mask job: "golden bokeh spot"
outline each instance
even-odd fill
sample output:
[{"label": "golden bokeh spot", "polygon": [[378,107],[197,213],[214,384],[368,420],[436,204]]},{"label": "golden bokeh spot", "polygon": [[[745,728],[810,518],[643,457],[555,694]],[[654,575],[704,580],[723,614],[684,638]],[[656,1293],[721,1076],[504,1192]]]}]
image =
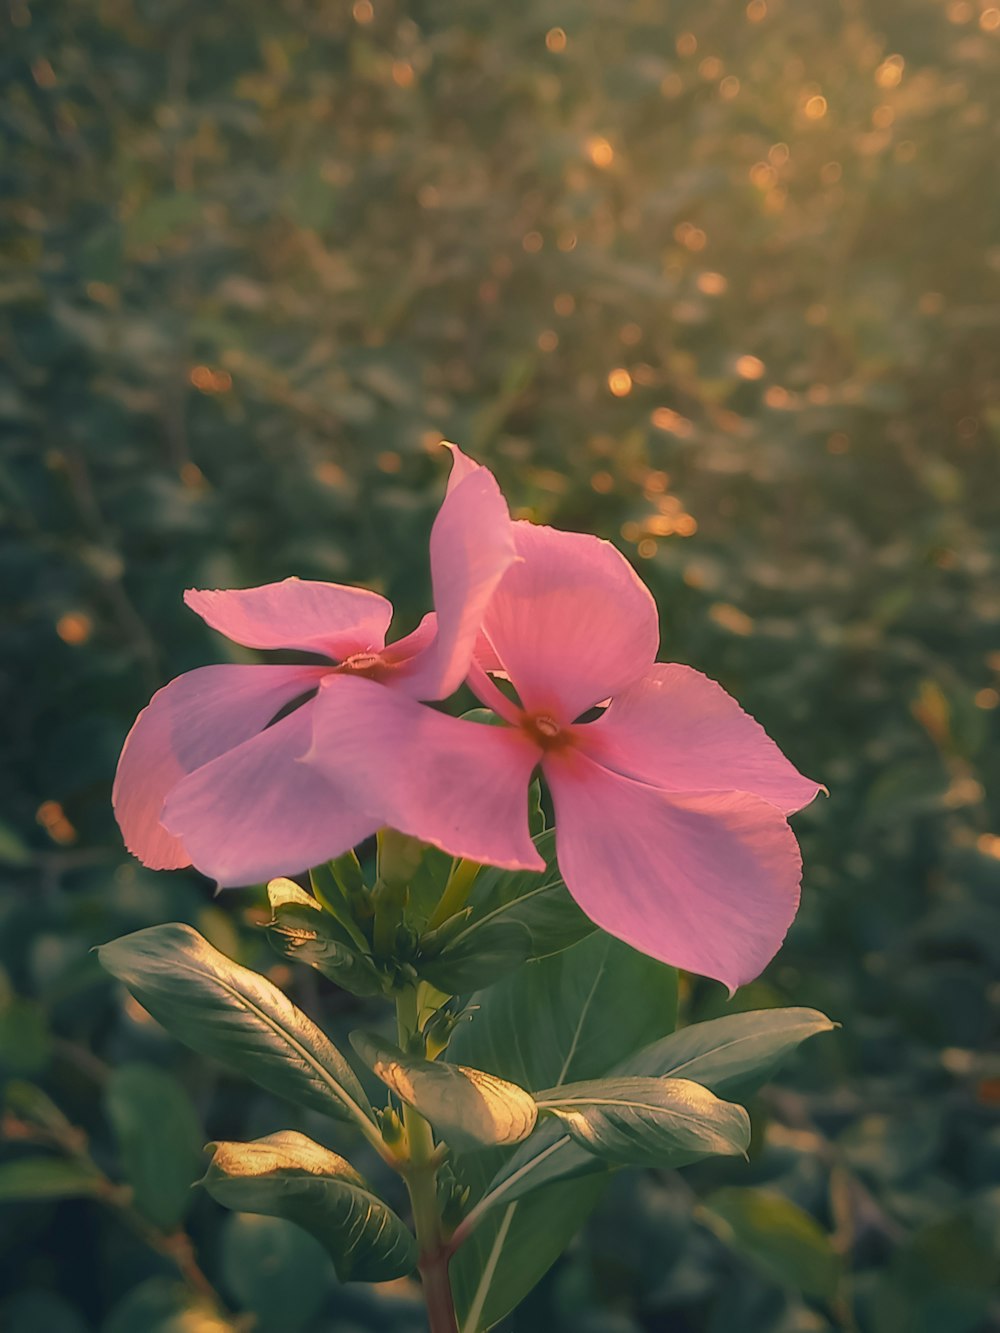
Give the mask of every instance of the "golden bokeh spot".
[{"label": "golden bokeh spot", "polygon": [[[653,426],[657,429],[682,438],[690,437],[693,433],[694,429],[693,423],[687,418],[666,406],[656,408],[652,413],[650,419]],[[647,489],[650,489],[650,482],[647,480]]]},{"label": "golden bokeh spot", "polygon": [[379,453],[376,460],[378,469],[382,472],[390,475],[399,473],[402,466],[402,457],[398,452],[386,450]]},{"label": "golden bokeh spot", "polygon": [[324,460],[317,463],[313,469],[313,475],[321,484],[333,489],[338,489],[344,486],[347,480],[347,475],[342,467],[331,460]]},{"label": "golden bokeh spot", "polygon": [[615,157],[613,146],[607,139],[601,136],[593,136],[587,140],[586,149],[588,155],[595,166],[602,169],[610,167]]},{"label": "golden bokeh spot", "polygon": [[190,460],[186,460],[179,469],[179,474],[182,486],[186,489],[194,491],[200,491],[206,489],[208,484],[204,474],[198,465]]},{"label": "golden bokeh spot", "polygon": [[698,44],[696,36],[690,32],[684,32],[677,37],[675,45],[677,54],[683,57],[691,57],[697,50]]},{"label": "golden bokeh spot", "polygon": [[562,53],[566,48],[568,39],[564,29],[557,27],[553,27],[546,33],[545,40],[545,44],[548,50],[553,53]]},{"label": "golden bokeh spot", "polygon": [[850,448],[850,440],[847,434],[843,432],[834,432],[827,438],[826,445],[827,451],[832,454],[843,454],[848,452]]},{"label": "golden bokeh spot", "polygon": [[946,9],[946,15],[949,21],[957,25],[964,24],[970,22],[974,14],[974,6],[967,0],[951,0]]},{"label": "golden bokeh spot", "polygon": [[677,516],[674,522],[676,534],[682,537],[688,537],[692,536],[697,532],[698,526],[696,519],[690,514],[685,513]]},{"label": "golden bokeh spot", "polygon": [[541,233],[535,230],[531,230],[522,239],[522,247],[528,254],[536,254],[542,250],[544,243]]},{"label": "golden bokeh spot", "polygon": [[410,88],[415,81],[415,72],[413,66],[405,60],[397,60],[393,62],[391,71],[393,82],[401,88]]},{"label": "golden bokeh spot", "polygon": [[749,178],[752,184],[758,189],[765,190],[772,186],[777,179],[777,175],[773,166],[763,161],[759,161],[752,166],[749,173]]},{"label": "golden bokeh spot", "polygon": [[57,82],[57,77],[50,62],[44,58],[39,58],[32,65],[32,75],[38,87],[48,89],[54,86]]},{"label": "golden bokeh spot", "polygon": [[36,820],[45,830],[51,840],[62,846],[73,844],[77,838],[77,831],[68,819],[60,803],[55,800],[46,800],[38,808],[36,812]]},{"label": "golden bokeh spot", "polygon": [[976,707],[985,710],[992,710],[996,708],[1000,705],[1000,693],[995,688],[989,687],[985,687],[976,692],[974,699]]},{"label": "golden bokeh spot", "polygon": [[374,18],[374,10],[371,0],[355,0],[352,9],[352,14],[355,21],[360,25],[365,25],[371,23]]},{"label": "golden bokeh spot", "polygon": [[496,302],[499,298],[499,285],[494,279],[487,279],[480,283],[478,291],[479,300],[483,304],[491,304]]},{"label": "golden bokeh spot", "polygon": [[56,623],[56,631],[59,637],[66,643],[72,646],[77,646],[86,642],[90,637],[93,626],[90,618],[85,612],[68,612],[60,617]]},{"label": "golden bokeh spot", "polygon": [[806,395],[809,402],[814,405],[824,405],[830,401],[831,395],[829,387],[825,384],[817,382],[809,386]]},{"label": "golden bokeh spot", "polygon": [[628,521],[621,525],[621,535],[626,542],[635,543],[641,537],[641,529],[638,523],[634,521]]},{"label": "golden bokeh spot", "polygon": [[781,409],[789,407],[792,403],[792,396],[787,389],[776,385],[771,385],[766,391],[764,395],[764,401],[767,406],[776,409]]},{"label": "golden bokeh spot", "polygon": [[895,119],[895,111],[893,107],[884,104],[875,108],[872,114],[872,123],[875,128],[884,129],[892,125]]},{"label": "golden bokeh spot", "polygon": [[658,543],[653,537],[644,537],[638,542],[637,549],[637,554],[644,559],[650,559],[656,555],[658,548]]},{"label": "golden bokeh spot", "polygon": [[708,56],[701,61],[698,67],[699,74],[707,81],[714,81],[722,75],[724,66],[722,61],[718,57],[712,56]]},{"label": "golden bokeh spot", "polygon": [[556,314],[563,317],[567,317],[572,315],[576,308],[576,301],[574,296],[570,293],[558,293],[554,299],[553,306]]},{"label": "golden bokeh spot", "polygon": [[732,100],[739,95],[741,85],[739,78],[734,75],[729,75],[722,79],[719,88],[720,96],[725,100]]},{"label": "golden bokeh spot", "polygon": [[842,176],[843,172],[842,164],[837,161],[832,161],[827,163],[821,168],[820,175],[821,182],[825,185],[830,186],[839,182]]},{"label": "golden bokeh spot", "polygon": [[722,294],[727,290],[728,281],[723,274],[712,271],[706,271],[699,274],[696,280],[697,287],[704,295],[717,296]]},{"label": "golden bokeh spot", "polygon": [[659,86],[661,95],[666,98],[673,99],[679,96],[683,91],[684,86],[683,79],[674,71],[663,76]]},{"label": "golden bokeh spot", "polygon": [[431,184],[424,184],[419,189],[417,193],[417,200],[420,207],[428,210],[432,210],[440,207],[441,201],[441,195],[439,189]]},{"label": "golden bokeh spot", "polygon": [[599,470],[592,475],[590,481],[591,488],[596,492],[600,494],[607,494],[612,492],[614,488],[614,478],[612,474],[605,470]]},{"label": "golden bokeh spot", "polygon": [[578,241],[576,233],[569,229],[565,229],[559,232],[557,239],[557,248],[562,252],[567,253],[571,252],[576,248]]},{"label": "golden bokeh spot", "polygon": [[619,339],[625,346],[635,346],[641,341],[643,334],[641,327],[632,321],[623,326],[619,331]]},{"label": "golden bokeh spot", "polygon": [[554,351],[558,347],[559,339],[558,335],[553,329],[547,329],[540,332],[537,339],[537,345],[540,351],[547,353]]},{"label": "golden bokeh spot", "polygon": [[778,168],[784,166],[788,161],[790,157],[790,149],[787,143],[781,142],[776,142],[768,151],[768,159],[771,164]]},{"label": "golden bokeh spot", "polygon": [[759,358],[751,354],[744,354],[737,358],[734,367],[737,375],[744,379],[753,381],[761,379],[767,371],[764,362]]},{"label": "golden bokeh spot", "polygon": [[214,371],[209,367],[204,365],[198,365],[189,370],[189,382],[201,392],[207,394],[215,394],[227,392],[232,386],[232,377],[229,372],[224,370]]},{"label": "golden bokeh spot", "polygon": [[752,23],[758,23],[763,21],[767,14],[767,5],[766,0],[750,0],[746,7],[746,16],[748,21]]},{"label": "golden bokeh spot", "polygon": [[[644,489],[647,496],[664,494],[669,484],[669,474],[661,470],[650,470],[644,479]],[[669,409],[658,409],[662,411],[669,411]]]},{"label": "golden bokeh spot", "polygon": [[608,373],[607,380],[609,391],[616,397],[625,397],[631,392],[633,385],[632,377],[628,370],[619,366]]},{"label": "golden bokeh spot", "polygon": [[732,604],[717,602],[709,607],[708,614],[711,620],[720,627],[733,634],[744,637],[751,635],[755,626],[751,617]]},{"label": "golden bokeh spot", "polygon": [[808,119],[817,120],[821,119],[827,114],[828,106],[827,99],[823,96],[818,94],[809,97],[804,106],[804,110],[805,114]]},{"label": "golden bokeh spot", "polygon": [[902,56],[895,54],[886,58],[878,67],[875,74],[875,82],[880,88],[889,89],[897,87],[902,80],[905,63]]},{"label": "golden bokeh spot", "polygon": [[979,23],[981,28],[985,31],[995,31],[1000,29],[1000,9],[991,7],[984,10],[980,16]]}]

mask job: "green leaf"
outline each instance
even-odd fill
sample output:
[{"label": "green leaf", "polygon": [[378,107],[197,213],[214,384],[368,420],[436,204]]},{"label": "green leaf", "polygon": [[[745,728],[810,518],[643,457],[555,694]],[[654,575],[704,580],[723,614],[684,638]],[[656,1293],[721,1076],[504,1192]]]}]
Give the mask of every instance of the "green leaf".
[{"label": "green leaf", "polygon": [[[670,1032],[676,1019],[676,972],[599,931],[569,949],[526,965],[514,976],[470,997],[473,1021],[458,1028],[449,1048],[450,1057],[510,1080],[530,1090],[605,1075],[616,1060]],[[531,1041],[523,1041],[524,1032],[531,1032]]]},{"label": "green leaf", "polygon": [[700,1085],[685,1079],[665,1079],[633,1077],[590,1081],[567,1085],[537,1094],[538,1108],[555,1116],[573,1141],[591,1154],[616,1165],[674,1166],[710,1154],[744,1155],[750,1143],[750,1119],[743,1107],[721,1100]]},{"label": "green leaf", "polygon": [[763,1010],[729,1015],[681,1029],[621,1059],[612,1070],[613,1074],[691,1079],[716,1093],[746,1095],[760,1087],[788,1055],[803,1041],[816,1034],[834,1029],[837,1025],[819,1011],[802,1008]]},{"label": "green leaf", "polygon": [[[535,838],[536,847],[547,862],[545,872],[509,872],[492,868],[481,873],[472,892],[468,922],[455,933],[453,923],[424,937],[421,947],[427,958],[418,965],[422,975],[447,994],[466,994],[470,988],[488,987],[529,959],[542,958],[568,948],[597,930],[571,897],[556,865],[554,832],[546,832]],[[435,953],[439,939],[444,945]]]},{"label": "green leaf", "polygon": [[483,1071],[441,1061],[431,1061],[407,1054],[375,1035],[356,1031],[350,1038],[355,1049],[377,1075],[400,1099],[418,1110],[439,1132],[449,1145],[463,1150],[513,1144],[526,1138],[535,1125],[537,1113],[534,1099],[520,1087]]},{"label": "green leaf", "polygon": [[[761,1085],[787,1055],[808,1037],[835,1027],[824,1015],[809,1009],[780,1009],[731,1015],[692,1026],[670,1034],[624,1057],[611,1070],[612,1077],[684,1078],[716,1093],[747,1095]],[[496,1196],[491,1206],[503,1206],[557,1180],[577,1176],[596,1170],[595,1160],[572,1136],[553,1124],[543,1124],[500,1169],[489,1183],[487,1194]],[[673,1165],[683,1165],[685,1159],[680,1158]]]},{"label": "green leaf", "polygon": [[280,955],[290,960],[305,963],[353,994],[369,997],[383,992],[383,980],[366,953],[358,950],[335,917],[323,909],[317,901],[291,880],[277,879],[268,883],[268,894],[273,918],[265,927],[269,942]]},{"label": "green leaf", "polygon": [[384,1281],[409,1274],[417,1263],[415,1239],[394,1212],[375,1193],[347,1161],[296,1131],[283,1131],[247,1143],[225,1142],[213,1144],[214,1154],[202,1183],[214,1199],[234,1211],[258,1213],[290,1220],[314,1236],[326,1248],[341,1280]]},{"label": "green leaf", "polygon": [[122,982],[155,1019],[189,1047],[219,1061],[276,1094],[295,1103],[340,1119],[353,1119],[372,1140],[376,1138],[373,1112],[357,1079],[346,1060],[319,1028],[267,979],[227,959],[190,927],[176,923],[143,929],[98,948],[101,964]]},{"label": "green leaf", "polygon": [[[617,1059],[672,1030],[676,1017],[676,972],[598,931],[571,948],[527,965],[516,974],[471,997],[478,1009],[471,1022],[455,1030],[448,1055],[534,1090],[603,1075]],[[540,1125],[525,1143],[506,1157],[508,1163],[534,1158],[537,1146],[565,1140],[584,1163],[582,1170],[596,1173],[580,1179],[561,1180],[505,1207],[488,1210],[452,1260],[451,1275],[464,1333],[493,1325],[513,1309],[552,1265],[596,1204],[607,1183],[608,1173],[556,1125]],[[506,1160],[498,1151],[459,1161],[458,1172],[480,1199],[490,1181],[503,1175]],[[540,1168],[531,1164],[527,1176]]]},{"label": "green leaf", "polygon": [[706,1198],[699,1210],[699,1217],[723,1240],[772,1280],[815,1298],[830,1300],[835,1294],[841,1271],[841,1262],[827,1235],[812,1216],[783,1196],[771,1190],[748,1188],[728,1188],[717,1191]]},{"label": "green leaf", "polygon": [[0,1202],[64,1198],[98,1194],[104,1189],[106,1183],[96,1170],[72,1159],[52,1157],[34,1156],[0,1163]]},{"label": "green leaf", "polygon": [[606,1171],[582,1179],[559,1182],[493,1214],[459,1251],[449,1266],[461,1333],[477,1333],[498,1323],[517,1307],[563,1253],[603,1195],[610,1177]]},{"label": "green leaf", "polygon": [[192,1200],[191,1186],[201,1173],[203,1133],[196,1113],[184,1089],[168,1074],[152,1066],[131,1063],[113,1071],[106,1092],[107,1111],[118,1138],[123,1171],[134,1192],[135,1205],[146,1218],[162,1230],[172,1231],[180,1225]]}]

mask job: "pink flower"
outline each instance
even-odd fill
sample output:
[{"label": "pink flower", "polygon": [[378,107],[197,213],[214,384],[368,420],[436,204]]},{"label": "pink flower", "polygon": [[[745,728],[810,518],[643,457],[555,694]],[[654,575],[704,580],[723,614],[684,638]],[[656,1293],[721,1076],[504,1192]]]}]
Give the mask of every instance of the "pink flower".
[{"label": "pink flower", "polygon": [[[765,733],[720,686],[689,667],[656,663],[658,620],[653,598],[614,546],[589,536],[519,522],[513,525],[519,561],[508,569],[485,611],[482,636],[469,684],[508,725],[501,728],[459,723],[426,709],[419,729],[412,701],[394,694],[395,725],[384,730],[388,713],[372,684],[361,680],[328,695],[317,709],[314,748],[306,760],[330,774],[347,753],[355,755],[355,799],[376,803],[385,823],[478,860],[488,832],[506,828],[511,848],[523,849],[527,817],[526,788],[539,765],[553,795],[558,863],[571,894],[596,924],[651,956],[725,982],[732,989],[756,976],[775,954],[798,907],[801,861],[786,816],[809,803],[821,788],[797,772]],[[490,679],[486,671],[505,676],[518,696],[513,702]],[[508,739],[503,753],[485,744],[497,731]],[[610,704],[592,721],[582,717],[610,699]],[[377,791],[365,775],[380,773]]]},{"label": "pink flower", "polygon": [[[295,579],[247,590],[187,591],[184,601],[210,625],[234,641],[251,648],[301,650],[329,659],[322,665],[216,665],[193,670],[162,688],[139,716],[124,744],[113,792],[115,810],[127,847],[147,865],[165,869],[193,864],[226,887],[305,870],[353,847],[382,824],[369,803],[360,807],[350,798],[355,766],[365,767],[367,781],[379,787],[374,757],[349,753],[327,756],[334,783],[298,761],[312,744],[312,729],[319,702],[359,683],[371,692],[370,718],[374,728],[404,727],[401,744],[420,746],[425,714],[446,730],[463,726],[416,701],[443,699],[460,685],[468,672],[484,609],[503,574],[516,558],[506,506],[492,475],[455,450],[448,494],[434,523],[429,547],[435,608],[409,636],[385,647],[392,605],[373,591]],[[481,859],[520,868],[539,862],[526,830],[520,835],[509,820],[468,840]],[[483,749],[483,764],[503,766],[511,742],[498,731]]]}]

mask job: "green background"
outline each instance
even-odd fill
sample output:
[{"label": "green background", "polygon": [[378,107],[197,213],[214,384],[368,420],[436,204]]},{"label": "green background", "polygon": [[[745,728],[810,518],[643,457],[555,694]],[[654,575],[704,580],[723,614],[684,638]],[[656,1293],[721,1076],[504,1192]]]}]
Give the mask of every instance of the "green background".
[{"label": "green background", "polygon": [[[280,1222],[231,1216],[175,1180],[197,1175],[202,1141],[263,1134],[289,1123],[281,1105],[191,1058],[155,1028],[98,967],[90,948],[131,928],[182,918],[248,964],[270,969],[334,1032],[358,1022],[360,1003],[267,954],[258,890],[213,897],[198,875],[147,873],[123,852],[110,812],[110,785],[124,732],[156,686],[196,664],[253,657],[213,636],[180,602],[185,586],[247,586],[289,575],[367,584],[394,599],[401,633],[429,606],[425,542],[446,475],[443,436],[492,466],[518,514],[614,538],[653,588],[663,615],[663,656],[704,669],[738,696],[798,765],[832,792],[795,820],[805,857],[803,908],[776,963],[735,1005],[814,1004],[844,1025],[809,1045],[755,1105],[752,1161],[622,1176],[573,1249],[513,1323],[559,1333],[975,1333],[995,1327],[1000,1165],[998,695],[1000,687],[1000,185],[1000,10],[972,0],[793,0],[418,2],[100,0],[11,1],[3,18],[0,183],[0,709],[0,1062],[8,1079],[4,1160],[61,1162],[84,1142],[104,1173],[102,1189],[28,1169],[30,1202],[0,1203],[0,1325],[17,1333],[211,1333],[218,1329],[145,1230],[160,1170],[175,1182],[161,1226],[183,1211],[200,1263],[231,1306],[278,1333],[420,1329],[412,1288],[339,1289],[317,1247]],[[682,995],[687,1020],[724,1011],[722,988],[693,980]],[[106,1186],[129,1179],[137,1217]]]}]

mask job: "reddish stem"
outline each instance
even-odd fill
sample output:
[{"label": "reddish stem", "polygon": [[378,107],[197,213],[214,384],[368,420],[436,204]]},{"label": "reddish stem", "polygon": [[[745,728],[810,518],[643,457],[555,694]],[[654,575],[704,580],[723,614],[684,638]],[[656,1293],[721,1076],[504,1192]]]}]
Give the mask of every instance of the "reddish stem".
[{"label": "reddish stem", "polygon": [[448,1251],[442,1246],[436,1253],[422,1255],[419,1265],[428,1317],[430,1333],[459,1333],[448,1272]]}]

